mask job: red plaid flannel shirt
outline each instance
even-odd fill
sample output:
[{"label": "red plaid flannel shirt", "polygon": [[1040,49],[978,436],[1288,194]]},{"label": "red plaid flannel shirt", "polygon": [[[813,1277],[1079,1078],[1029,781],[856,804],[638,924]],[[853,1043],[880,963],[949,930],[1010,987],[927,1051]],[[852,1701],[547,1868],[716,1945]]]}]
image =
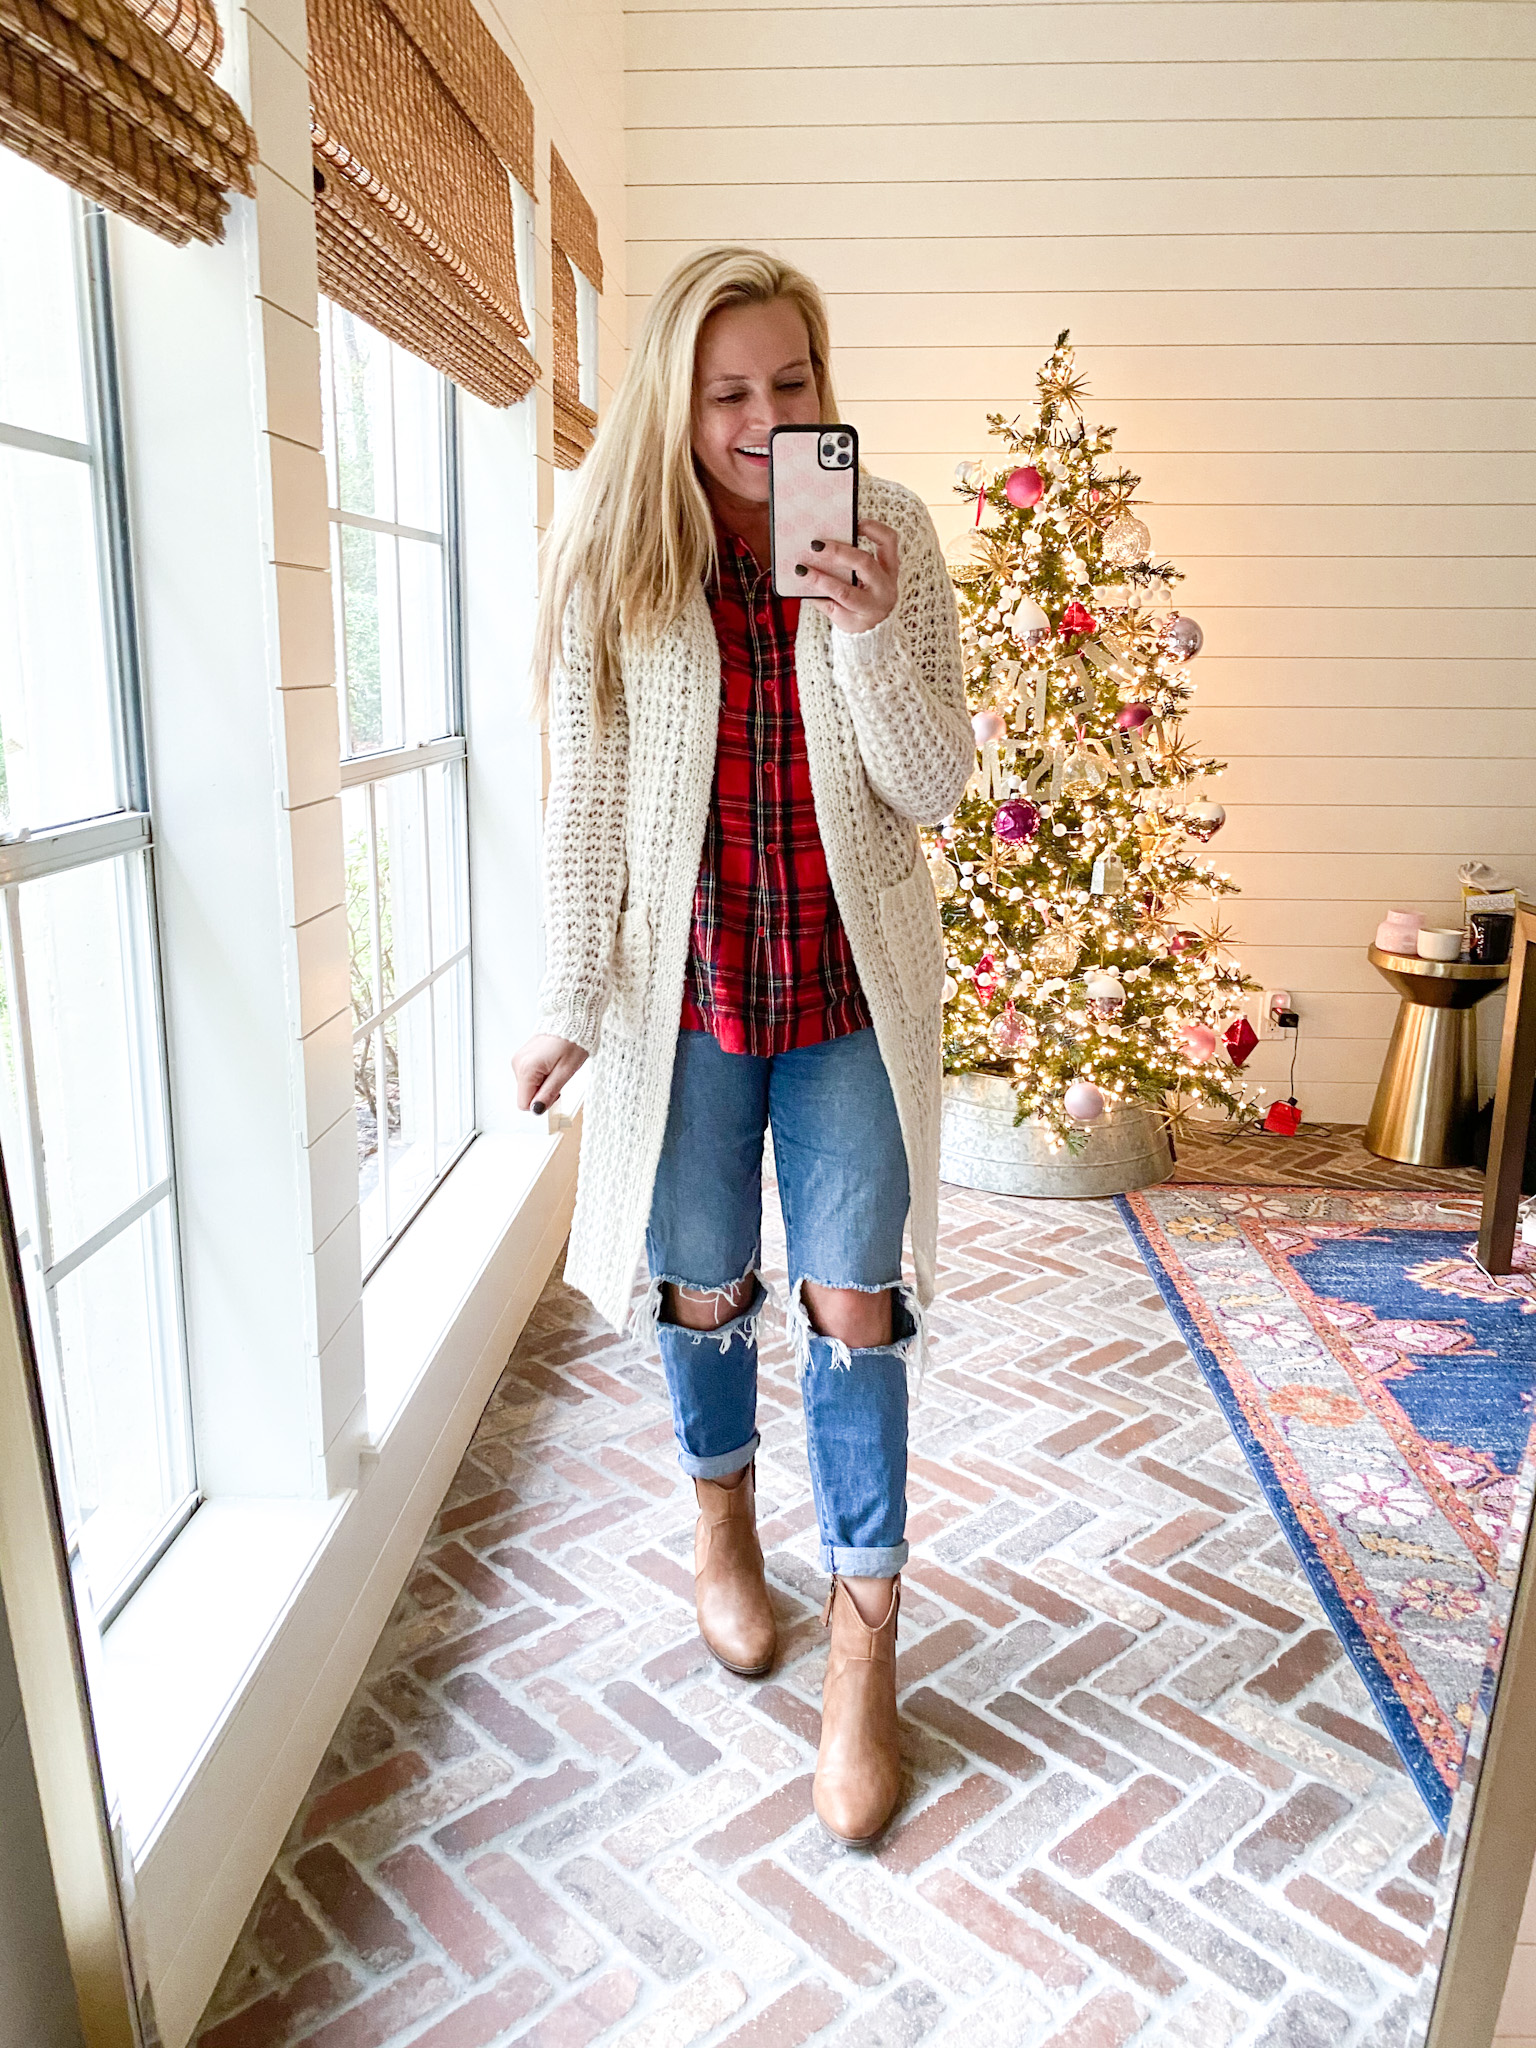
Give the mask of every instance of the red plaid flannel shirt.
[{"label": "red plaid flannel shirt", "polygon": [[834,896],[816,820],[796,678],[794,643],[801,603],[778,598],[744,541],[717,530],[718,568],[706,588],[721,655],[721,703],[715,780],[694,904],[681,1028],[709,1031],[726,1051],[767,1057],[851,1033],[872,1023]]}]

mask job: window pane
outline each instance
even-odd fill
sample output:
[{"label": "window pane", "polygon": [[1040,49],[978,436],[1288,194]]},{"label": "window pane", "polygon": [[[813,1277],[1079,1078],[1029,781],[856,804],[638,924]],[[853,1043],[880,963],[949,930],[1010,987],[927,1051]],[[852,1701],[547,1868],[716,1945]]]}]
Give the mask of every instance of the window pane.
[{"label": "window pane", "polygon": [[393,518],[401,524],[441,536],[444,525],[443,379],[436,370],[401,348],[392,350],[394,371],[394,428],[396,508]]},{"label": "window pane", "polygon": [[134,854],[27,883],[18,892],[28,1008],[53,1260],[63,1259],[167,1175],[167,1159],[142,855]]},{"label": "window pane", "polygon": [[443,547],[435,543],[403,539],[396,542],[400,601],[403,740],[392,744],[416,744],[446,735],[452,728],[448,683]]},{"label": "window pane", "polygon": [[392,1002],[427,975],[431,966],[430,900],[427,871],[427,836],[422,772],[391,776],[375,785],[375,826],[378,857],[381,933],[384,939],[384,1003]]},{"label": "window pane", "polygon": [[102,1606],[133,1570],[163,1524],[191,1488],[189,1461],[184,1457],[170,1207],[164,1199],[66,1278],[57,1289],[59,1359],[83,1549],[95,1604]]},{"label": "window pane", "polygon": [[466,864],[467,826],[464,804],[465,769],[462,760],[441,763],[423,773],[426,791],[433,948],[433,966],[438,966],[458,952],[468,941],[468,897]]},{"label": "window pane", "polygon": [[396,539],[367,529],[338,525],[335,529],[335,565],[340,578],[344,642],[337,654],[345,666],[346,751],[355,755],[403,745],[400,615]]},{"label": "window pane", "polygon": [[96,547],[93,475],[86,463],[0,444],[0,801],[6,830],[35,829],[109,812],[119,807],[115,722]]},{"label": "window pane", "polygon": [[374,903],[371,884],[372,865],[369,820],[369,790],[363,785],[342,791],[347,913],[349,932],[353,1029],[365,1023],[382,1004],[375,975],[374,940]]},{"label": "window pane", "polygon": [[388,1135],[388,1211],[391,1231],[397,1230],[428,1189],[437,1172],[434,1090],[433,997],[430,988],[402,1007],[386,1026],[387,1059],[392,1070],[393,1085]]},{"label": "window pane", "polygon": [[437,1086],[437,1171],[443,1170],[471,1132],[473,1125],[473,1095],[470,1051],[471,1039],[469,962],[461,961],[433,984]]},{"label": "window pane", "polygon": [[382,1250],[388,1235],[385,1212],[379,1132],[383,1103],[384,1048],[382,1031],[374,1028],[354,1042],[354,1071],[359,1150],[359,1194],[361,1217],[362,1256],[365,1267]]},{"label": "window pane", "polygon": [[81,443],[88,434],[73,251],[75,213],[73,197],[66,186],[7,149],[0,153],[0,216],[6,224],[0,264],[0,422]]},{"label": "window pane", "polygon": [[351,315],[332,305],[322,326],[327,394],[327,447],[332,505],[393,523],[398,519],[394,482],[393,415],[390,401],[391,371],[389,341]]}]

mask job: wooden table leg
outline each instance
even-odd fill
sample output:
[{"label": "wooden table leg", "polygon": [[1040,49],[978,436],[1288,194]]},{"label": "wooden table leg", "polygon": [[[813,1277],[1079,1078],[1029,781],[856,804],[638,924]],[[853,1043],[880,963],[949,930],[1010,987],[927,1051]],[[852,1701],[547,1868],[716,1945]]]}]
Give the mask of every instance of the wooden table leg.
[{"label": "wooden table leg", "polygon": [[1479,1265],[1489,1274],[1506,1274],[1512,1270],[1515,1230],[1536,1080],[1536,912],[1522,906],[1516,918],[1482,1212],[1476,1257]]}]

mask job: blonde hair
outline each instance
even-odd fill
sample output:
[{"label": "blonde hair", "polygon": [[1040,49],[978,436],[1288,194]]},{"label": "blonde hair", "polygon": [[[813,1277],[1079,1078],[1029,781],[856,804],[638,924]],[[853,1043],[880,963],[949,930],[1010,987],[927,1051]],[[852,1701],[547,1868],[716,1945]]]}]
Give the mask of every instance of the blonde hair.
[{"label": "blonde hair", "polygon": [[594,711],[601,729],[619,697],[622,642],[650,643],[677,620],[714,559],[714,520],[692,456],[692,417],[696,351],[705,320],[723,308],[790,300],[805,318],[822,422],[838,418],[830,379],[827,313],[819,288],[801,270],[763,251],[742,245],[715,245],[698,250],[675,268],[654,297],[593,447],[576,473],[571,497],[545,545],[534,650],[535,710],[542,717],[547,708],[550,679],[561,660],[561,634],[568,605],[579,588],[591,629]]}]

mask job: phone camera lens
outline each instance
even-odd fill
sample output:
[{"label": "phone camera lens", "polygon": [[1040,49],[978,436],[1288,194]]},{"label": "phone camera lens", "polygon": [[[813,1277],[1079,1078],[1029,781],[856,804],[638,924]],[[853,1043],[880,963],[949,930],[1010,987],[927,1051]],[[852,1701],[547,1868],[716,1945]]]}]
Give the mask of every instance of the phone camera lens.
[{"label": "phone camera lens", "polygon": [[845,434],[838,437],[837,445],[841,449],[847,450],[850,444],[849,437]]}]

